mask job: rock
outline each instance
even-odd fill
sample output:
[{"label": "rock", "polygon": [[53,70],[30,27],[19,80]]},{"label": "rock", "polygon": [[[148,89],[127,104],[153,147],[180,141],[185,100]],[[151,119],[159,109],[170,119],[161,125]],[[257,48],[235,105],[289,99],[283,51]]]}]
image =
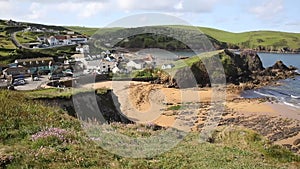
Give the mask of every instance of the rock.
[{"label": "rock", "polygon": [[281,146],[288,148],[286,149],[291,149],[292,147],[292,145],[288,144],[284,144]]},{"label": "rock", "polygon": [[296,139],[293,143],[293,145],[297,145],[295,146],[300,145],[300,139]]},{"label": "rock", "polygon": [[281,61],[277,61],[271,68],[274,70],[284,71],[289,70],[291,70]]}]

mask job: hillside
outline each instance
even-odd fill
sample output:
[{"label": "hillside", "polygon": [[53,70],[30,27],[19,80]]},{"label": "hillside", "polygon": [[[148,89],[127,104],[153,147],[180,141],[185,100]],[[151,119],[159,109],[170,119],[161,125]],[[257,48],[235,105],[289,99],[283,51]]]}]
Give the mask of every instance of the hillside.
[{"label": "hillside", "polygon": [[289,48],[295,50],[299,50],[300,46],[300,33],[289,33],[285,32],[267,31],[253,31],[249,32],[237,33],[228,32],[211,28],[199,27],[201,31],[210,36],[222,42],[225,42],[229,44],[235,45],[241,48],[249,48],[253,49],[258,48],[268,50],[266,51],[273,50],[278,50],[282,48]]},{"label": "hillside", "polygon": [[60,26],[46,25],[33,23],[19,22],[13,21],[12,20],[10,24],[9,21],[0,19],[0,64],[5,65],[12,62],[16,59],[22,58],[45,57],[53,57],[56,61],[59,56],[69,56],[74,53],[75,49],[75,45],[59,47],[43,49],[33,49],[23,48],[21,49],[14,39],[14,35],[15,31],[16,33],[15,39],[21,44],[36,42],[37,36],[52,35],[54,33],[31,32],[22,32],[23,28],[33,27],[39,29],[46,29],[56,31],[68,31],[70,30]]},{"label": "hillside", "polygon": [[[63,93],[58,90],[48,89],[48,90],[29,92],[17,92],[0,90],[1,111],[0,118],[1,125],[0,132],[0,168],[37,168],[132,168],[178,168],[178,167],[191,168],[279,168],[299,167],[299,157],[280,147],[271,144],[261,136],[253,131],[247,129],[236,127],[223,127],[216,130],[214,136],[214,141],[211,143],[200,143],[198,133],[192,132],[179,144],[169,151],[157,156],[143,159],[135,159],[122,157],[111,153],[103,149],[95,142],[85,134],[78,120],[73,117],[68,115],[67,112],[57,107],[49,107],[41,101],[37,101],[32,100],[41,94],[44,98],[49,92],[52,99],[59,101],[70,98],[70,93]],[[128,124],[112,123],[109,125],[119,132],[130,137],[139,138],[148,137],[156,134],[166,129],[155,130],[146,126],[135,124]],[[107,100],[106,96],[102,96],[102,99]]]},{"label": "hillside", "polygon": [[[215,39],[221,43],[223,42],[226,43],[228,48],[237,48],[246,49],[244,48],[259,49],[265,51],[279,51],[284,48],[291,51],[298,51],[300,47],[300,33],[293,33],[273,31],[254,31],[238,33],[229,32],[221,30],[211,28],[203,27],[198,27],[201,32],[214,39]],[[80,33],[91,35],[97,31],[102,33],[120,30],[122,28],[103,28],[95,29],[97,28],[79,27],[66,27],[69,29],[76,31]],[[167,27],[179,28],[189,30],[194,29],[189,26],[162,26]]]}]

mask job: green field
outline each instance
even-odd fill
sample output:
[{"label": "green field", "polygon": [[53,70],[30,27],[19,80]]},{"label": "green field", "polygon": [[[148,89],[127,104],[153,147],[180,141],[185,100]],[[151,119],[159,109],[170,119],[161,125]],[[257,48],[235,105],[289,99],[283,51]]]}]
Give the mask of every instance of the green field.
[{"label": "green field", "polygon": [[209,28],[200,27],[199,29],[206,34],[220,41],[229,43],[237,45],[244,48],[256,48],[259,46],[263,46],[269,49],[274,48],[272,49],[277,49],[285,47],[288,47],[294,49],[299,49],[300,47],[300,33],[289,33],[285,32],[267,31],[255,31],[239,33],[233,33],[215,29]]}]

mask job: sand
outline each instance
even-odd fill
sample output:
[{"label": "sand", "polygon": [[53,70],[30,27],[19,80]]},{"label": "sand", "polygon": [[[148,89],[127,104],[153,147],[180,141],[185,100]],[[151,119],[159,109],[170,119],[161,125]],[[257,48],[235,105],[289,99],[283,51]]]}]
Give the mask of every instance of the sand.
[{"label": "sand", "polygon": [[[163,85],[153,84],[143,82],[121,81],[106,81],[82,86],[85,88],[92,88],[96,89],[101,88],[109,88],[113,90],[120,104],[120,109],[128,118],[137,123],[154,123],[161,126],[177,128],[177,129],[185,131],[198,130],[197,126],[206,124],[210,122],[214,122],[218,123],[218,121],[214,120],[209,121],[208,119],[217,117],[228,118],[237,118],[244,117],[251,122],[251,119],[260,119],[261,116],[266,116],[271,119],[278,118],[284,118],[299,121],[294,125],[298,125],[300,120],[300,110],[289,108],[287,106],[272,102],[263,102],[258,99],[242,99],[239,94],[228,91],[221,92],[208,88],[194,89],[196,88],[186,89],[163,88]],[[223,112],[220,114],[214,114],[211,108],[212,101],[218,101],[217,103],[224,106]],[[276,141],[275,144],[292,144],[299,136],[299,134],[293,137]],[[166,109],[179,105],[187,105],[191,107],[175,111]]]}]

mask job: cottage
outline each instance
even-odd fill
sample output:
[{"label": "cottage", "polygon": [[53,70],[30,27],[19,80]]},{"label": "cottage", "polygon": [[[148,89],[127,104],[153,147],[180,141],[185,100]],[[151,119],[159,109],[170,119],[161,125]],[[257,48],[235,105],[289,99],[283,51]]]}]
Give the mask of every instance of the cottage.
[{"label": "cottage", "polygon": [[167,69],[171,69],[176,66],[173,64],[163,64],[161,68],[163,70]]},{"label": "cottage", "polygon": [[41,71],[47,73],[48,73],[52,71],[58,67],[58,65],[54,65],[54,61],[52,57],[46,57],[44,58],[39,58],[23,59],[19,59],[15,60],[15,62],[18,66],[22,66],[28,69],[29,71],[29,73],[33,74],[37,72],[37,71]]},{"label": "cottage", "polygon": [[59,42],[54,36],[50,36],[52,37],[47,38],[47,42],[48,42],[50,46],[54,46],[59,44]]},{"label": "cottage", "polygon": [[112,71],[114,74],[117,73],[119,73],[121,71],[117,66],[113,68]]},{"label": "cottage", "polygon": [[85,53],[89,53],[89,45],[80,45],[76,47],[76,52]]},{"label": "cottage", "polygon": [[86,62],[86,66],[85,66],[87,70],[89,73],[94,72],[104,73],[111,72],[114,67],[116,67],[116,63],[114,62],[110,62],[99,60],[91,60],[93,61],[88,61]]},{"label": "cottage", "polygon": [[127,63],[127,67],[132,68],[138,69],[139,70],[145,68],[146,64],[146,62],[142,59],[134,59],[136,60],[132,60]]},{"label": "cottage", "polygon": [[85,36],[79,35],[75,36],[72,36],[71,39],[71,43],[74,44],[83,44],[87,43],[88,40]]},{"label": "cottage", "polygon": [[148,55],[145,59],[144,57],[144,61],[148,64],[155,64],[155,59],[152,55]]},{"label": "cottage", "polygon": [[10,19],[11,20],[9,20],[5,23],[9,26],[19,26],[21,24],[17,22]]},{"label": "cottage", "polygon": [[59,36],[53,36],[58,40],[58,44],[63,45],[68,45],[72,44],[72,42],[70,36],[61,36],[57,35]]},{"label": "cottage", "polygon": [[14,77],[17,76],[29,76],[28,69],[22,66],[18,66],[14,67],[10,67],[3,70],[3,74],[5,78],[8,78],[10,76]]}]

